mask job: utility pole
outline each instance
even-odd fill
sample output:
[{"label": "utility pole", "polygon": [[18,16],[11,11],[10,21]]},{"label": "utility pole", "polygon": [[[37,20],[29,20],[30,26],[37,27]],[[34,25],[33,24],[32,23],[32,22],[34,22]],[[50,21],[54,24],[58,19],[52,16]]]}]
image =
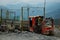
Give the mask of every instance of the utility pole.
[{"label": "utility pole", "polygon": [[29,25],[29,8],[27,8],[28,16],[28,27]]},{"label": "utility pole", "polygon": [[6,16],[6,20],[10,19],[9,18],[9,11],[7,9]]},{"label": "utility pole", "polygon": [[29,19],[29,8],[27,8],[28,16]]},{"label": "utility pole", "polygon": [[1,8],[0,17],[0,25],[2,22],[2,10]]},{"label": "utility pole", "polygon": [[15,22],[16,15],[14,11],[14,20]]},{"label": "utility pole", "polygon": [[21,7],[21,26],[23,32],[23,7]]},{"label": "utility pole", "polygon": [[46,8],[45,10],[46,4],[46,0],[44,0],[44,20],[45,18],[46,14],[45,16],[46,12]]},{"label": "utility pole", "polygon": [[14,12],[14,20],[13,21],[15,22],[13,22],[15,25],[16,17],[16,12]]}]

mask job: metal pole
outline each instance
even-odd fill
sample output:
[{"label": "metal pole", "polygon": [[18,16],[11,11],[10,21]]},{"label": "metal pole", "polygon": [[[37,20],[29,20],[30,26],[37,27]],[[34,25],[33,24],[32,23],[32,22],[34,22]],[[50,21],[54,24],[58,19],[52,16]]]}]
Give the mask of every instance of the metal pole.
[{"label": "metal pole", "polygon": [[2,8],[1,10],[1,23],[2,21]]},{"label": "metal pole", "polygon": [[29,25],[29,8],[27,8],[28,16],[28,27]]},{"label": "metal pole", "polygon": [[6,16],[6,20],[10,19],[9,18],[9,11],[7,9]]},{"label": "metal pole", "polygon": [[23,32],[23,6],[21,9],[21,26]]},{"label": "metal pole", "polygon": [[1,11],[0,16],[1,14],[0,21],[0,25],[2,21],[2,8]]},{"label": "metal pole", "polygon": [[46,9],[45,11],[46,4],[46,0],[44,0],[44,20],[46,15],[45,14]]},{"label": "metal pole", "polygon": [[2,20],[2,8],[1,10],[1,22]]},{"label": "metal pole", "polygon": [[15,22],[16,15],[14,11],[14,20]]},{"label": "metal pole", "polygon": [[15,24],[15,20],[16,16],[15,12],[13,12],[14,14],[13,24]]}]

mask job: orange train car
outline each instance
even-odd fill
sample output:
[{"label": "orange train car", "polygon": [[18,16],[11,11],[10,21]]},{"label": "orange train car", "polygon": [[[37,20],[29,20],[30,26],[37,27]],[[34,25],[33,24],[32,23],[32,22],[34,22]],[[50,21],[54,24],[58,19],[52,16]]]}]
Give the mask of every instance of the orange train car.
[{"label": "orange train car", "polygon": [[54,33],[54,20],[51,18],[46,18],[42,23],[42,34],[46,34],[53,35]]},{"label": "orange train car", "polygon": [[44,20],[43,16],[30,16],[29,18],[30,30],[29,31],[37,33],[46,34],[54,34],[54,26],[53,19],[51,18],[45,18]]}]

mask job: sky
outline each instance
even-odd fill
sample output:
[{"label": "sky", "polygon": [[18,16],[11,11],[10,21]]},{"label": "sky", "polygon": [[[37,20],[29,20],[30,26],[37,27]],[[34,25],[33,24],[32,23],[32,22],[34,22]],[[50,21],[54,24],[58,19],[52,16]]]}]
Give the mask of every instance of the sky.
[{"label": "sky", "polygon": [[[13,4],[23,3],[34,4],[43,3],[45,1],[43,0],[0,0],[0,5],[4,5]],[[46,2],[60,2],[60,0],[46,0]]]},{"label": "sky", "polygon": [[[43,7],[44,6],[44,2],[45,0],[0,0],[0,6],[6,6],[7,8],[11,8],[12,9],[17,8],[17,9],[21,6],[36,6]],[[56,4],[57,3],[60,3],[60,0],[46,0],[46,5],[47,8]],[[59,5],[60,4],[58,4],[58,5]]]},{"label": "sky", "polygon": [[[39,7],[42,6],[43,7],[44,6],[44,2],[45,0],[0,0],[0,6],[4,6],[11,9],[19,9],[21,6],[28,6],[29,5],[29,6],[33,6],[34,7],[34,6],[39,6]],[[60,0],[46,0],[46,13],[49,13],[49,12],[55,11],[55,10],[60,9]],[[18,10],[17,13],[19,13]],[[35,10],[35,11],[37,11]],[[53,14],[53,15],[55,15]],[[20,10],[19,10],[20,11]],[[36,12],[35,12],[36,13]],[[19,15],[19,14],[18,15]],[[36,14],[35,14],[36,15]]]}]

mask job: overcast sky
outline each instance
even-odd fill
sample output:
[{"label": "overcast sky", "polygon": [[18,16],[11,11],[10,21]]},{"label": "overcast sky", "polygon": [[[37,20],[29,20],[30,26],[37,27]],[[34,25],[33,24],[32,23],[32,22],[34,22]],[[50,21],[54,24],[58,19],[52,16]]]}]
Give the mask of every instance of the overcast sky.
[{"label": "overcast sky", "polygon": [[[23,5],[29,4],[31,6],[35,6],[33,5],[38,6],[40,6],[44,3],[44,0],[0,0],[0,6],[4,6],[5,7],[6,5],[7,8],[16,9],[17,8],[18,9],[21,5],[25,4]],[[46,13],[49,13],[58,9],[60,9],[60,0],[46,0],[47,4],[46,2]],[[42,14],[42,13],[41,12],[41,14]],[[18,13],[18,15],[19,15],[19,14]],[[40,5],[40,4],[41,4],[41,5]]]},{"label": "overcast sky", "polygon": [[[45,1],[43,0],[0,0],[0,5],[4,5],[11,4],[23,3],[24,1],[24,3],[33,4],[43,3]],[[60,0],[45,0],[48,2],[60,2]]]}]

